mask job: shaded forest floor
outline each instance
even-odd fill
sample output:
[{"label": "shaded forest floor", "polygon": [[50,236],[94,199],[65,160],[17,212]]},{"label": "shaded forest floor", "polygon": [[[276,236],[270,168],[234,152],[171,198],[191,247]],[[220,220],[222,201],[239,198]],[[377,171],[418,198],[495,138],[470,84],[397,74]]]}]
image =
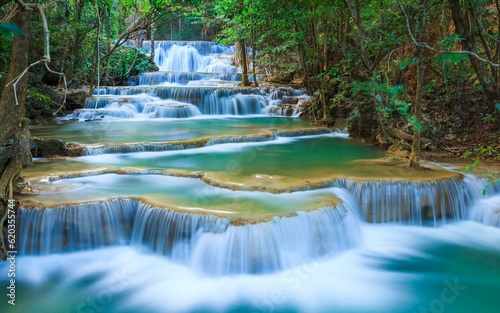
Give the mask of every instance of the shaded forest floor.
[{"label": "shaded forest floor", "polygon": [[[424,98],[425,102],[423,112],[424,118],[431,126],[431,139],[436,142],[439,150],[439,154],[444,157],[463,157],[467,159],[474,158],[478,158],[491,161],[500,161],[500,120],[498,114],[489,113],[485,114],[479,112],[489,112],[488,106],[480,92],[462,91],[464,94],[451,100],[444,99],[443,97],[429,95]],[[426,152],[424,155],[432,156],[432,153]]]}]

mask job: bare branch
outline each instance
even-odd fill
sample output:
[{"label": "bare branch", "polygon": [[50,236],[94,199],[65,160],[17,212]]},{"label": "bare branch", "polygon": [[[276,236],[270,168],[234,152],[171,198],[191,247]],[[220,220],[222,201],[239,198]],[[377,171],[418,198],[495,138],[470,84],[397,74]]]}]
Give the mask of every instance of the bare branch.
[{"label": "bare branch", "polygon": [[474,52],[470,51],[453,51],[439,50],[434,48],[425,42],[420,42],[416,40],[411,30],[409,18],[406,11],[400,1],[401,0],[396,0],[401,10],[405,17],[407,30],[412,42],[417,46],[422,47],[435,53],[440,54],[463,54],[471,56],[482,62],[483,62],[493,67],[500,67],[500,63],[495,63],[488,60],[482,57],[478,54]]},{"label": "bare branch", "polygon": [[[6,87],[12,84],[14,93],[15,100],[15,104],[19,105],[17,94],[17,85],[23,76],[28,72],[30,68],[38,64],[43,62],[48,71],[55,74],[63,76],[65,87],[65,91],[67,91],[66,76],[62,73],[56,72],[50,69],[49,65],[47,64],[51,61],[50,56],[50,46],[48,25],[44,11],[43,11],[45,7],[50,6],[48,5],[44,6],[44,7],[38,4],[25,3],[21,0],[16,0],[16,2],[22,9],[27,10],[37,10],[41,18],[44,32],[44,56],[39,60],[31,64],[25,69],[15,78],[6,84]],[[65,94],[63,104],[65,103],[66,99],[66,92]],[[59,1],[59,0],[49,3],[53,4]]]},{"label": "bare branch", "polygon": [[65,105],[67,97],[68,89],[67,85],[66,76],[64,73],[57,72],[52,70],[48,65],[48,62],[45,62],[45,66],[48,71],[54,74],[59,75],[63,77],[64,87],[65,85],[64,91],[64,95],[63,100],[59,108],[53,114],[54,117],[62,108]]},{"label": "bare branch", "polygon": [[45,45],[44,43],[45,52],[43,58],[45,58],[47,63],[51,61],[50,56],[50,49],[49,32],[46,18],[44,13],[43,8],[41,5],[37,5],[37,8],[39,12],[42,22],[44,33],[44,39]]},{"label": "bare branch", "polygon": [[16,89],[17,84],[20,80],[28,71],[31,67],[36,65],[40,63],[45,61],[45,59],[41,59],[29,65],[24,71],[11,81],[5,85],[7,86],[6,87],[10,85],[11,84],[13,84],[14,94],[16,105],[20,105],[19,104],[17,96],[17,87]]}]

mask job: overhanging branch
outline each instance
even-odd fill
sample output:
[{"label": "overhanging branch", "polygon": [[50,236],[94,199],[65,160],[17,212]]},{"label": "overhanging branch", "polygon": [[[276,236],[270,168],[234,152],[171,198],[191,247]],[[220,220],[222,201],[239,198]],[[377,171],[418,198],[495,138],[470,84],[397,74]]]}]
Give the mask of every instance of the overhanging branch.
[{"label": "overhanging branch", "polygon": [[475,58],[480,61],[485,63],[493,67],[500,67],[500,63],[495,63],[488,60],[482,57],[478,54],[474,52],[470,51],[452,51],[440,50],[436,49],[425,42],[420,42],[416,40],[411,30],[409,18],[406,11],[400,1],[401,0],[396,0],[401,10],[405,17],[407,30],[412,42],[417,46],[422,47],[428,50],[438,54],[464,54]]}]

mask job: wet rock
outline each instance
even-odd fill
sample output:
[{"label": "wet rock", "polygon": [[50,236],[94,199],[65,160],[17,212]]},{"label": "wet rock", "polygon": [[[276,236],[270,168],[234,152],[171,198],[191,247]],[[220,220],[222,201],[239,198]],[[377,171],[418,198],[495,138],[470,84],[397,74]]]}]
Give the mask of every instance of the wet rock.
[{"label": "wet rock", "polygon": [[65,156],[69,156],[71,152],[69,152],[65,142],[61,140],[57,139],[44,139],[36,137],[31,139],[30,150],[34,158],[35,157],[44,157]]}]

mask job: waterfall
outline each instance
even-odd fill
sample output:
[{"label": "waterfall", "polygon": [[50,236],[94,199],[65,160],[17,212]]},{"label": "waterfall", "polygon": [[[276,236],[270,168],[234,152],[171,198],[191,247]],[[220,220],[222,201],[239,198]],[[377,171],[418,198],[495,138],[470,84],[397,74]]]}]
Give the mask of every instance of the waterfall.
[{"label": "waterfall", "polygon": [[208,146],[220,144],[234,143],[253,142],[262,142],[276,140],[276,136],[274,134],[269,136],[261,135],[242,136],[228,137],[211,138],[206,142],[205,146]]},{"label": "waterfall", "polygon": [[148,73],[144,73],[139,76],[139,85],[159,85],[167,83],[174,84],[187,85],[190,81],[197,80],[201,80],[203,77],[203,75],[199,73],[180,73],[158,72],[152,72]]},{"label": "waterfall", "polygon": [[[71,117],[80,120],[88,120],[95,116],[125,119],[130,118],[187,118],[201,114],[210,115],[254,115],[259,114],[291,116],[297,116],[302,110],[299,104],[299,99],[309,98],[302,91],[284,87],[250,88],[236,88],[234,82],[241,81],[241,73],[232,63],[234,47],[228,47],[212,42],[185,42],[155,41],[155,62],[162,72],[145,73],[134,79],[134,83],[129,86],[106,87],[96,88],[92,95],[100,97],[87,99],[83,109],[75,110]],[[143,48],[151,52],[151,42],[145,40]],[[183,105],[173,105],[158,100],[179,101]]]},{"label": "waterfall", "polygon": [[340,204],[335,207],[328,207],[307,212],[298,212],[292,217],[274,217],[268,222],[238,226],[229,225],[225,232],[213,233],[204,233],[200,236],[193,250],[192,265],[199,271],[213,275],[219,275],[253,273],[270,273],[301,264],[316,258],[354,247],[359,243],[361,236],[360,225],[349,207],[345,204]]},{"label": "waterfall", "polygon": [[312,128],[310,129],[289,130],[276,131],[276,135],[280,137],[289,137],[306,136],[317,135],[333,133],[330,129],[326,128]]},{"label": "waterfall", "polygon": [[215,114],[228,115],[239,115],[262,114],[264,109],[267,105],[266,99],[262,96],[258,95],[248,95],[240,94],[224,97],[220,97],[220,93],[213,93],[200,105],[200,109],[204,114],[217,115]]},{"label": "waterfall", "polygon": [[363,215],[368,222],[379,223],[407,223],[411,225],[418,225],[431,224],[435,226],[451,221],[458,221],[466,218],[466,208],[478,198],[478,192],[460,178],[428,181],[359,181],[348,179],[338,179],[332,185],[347,189],[360,204]]},{"label": "waterfall", "polygon": [[188,263],[191,253],[191,249],[202,232],[221,232],[225,231],[229,222],[228,218],[220,218],[210,215],[178,212],[163,208],[154,207],[140,203],[138,209],[135,226],[132,235],[132,244],[148,247],[157,253],[168,256],[177,261],[184,263]]},{"label": "waterfall", "polygon": [[166,256],[177,262],[189,265],[202,272],[214,275],[273,272],[305,262],[309,259],[335,253],[355,246],[360,242],[361,231],[358,218],[348,203],[340,203],[333,206],[305,212],[290,212],[289,216],[255,217],[247,221],[240,218],[233,220],[229,217],[219,217],[214,215],[188,211],[182,212],[164,208],[155,207],[137,200],[117,199],[111,201],[58,206],[54,208],[40,209],[20,208],[19,213],[19,228],[20,232],[18,249],[21,254],[45,254],[90,249],[103,246],[129,244],[144,248]]},{"label": "waterfall", "polygon": [[80,204],[65,205],[47,209],[34,208],[34,209],[20,208],[18,212],[18,228],[19,233],[18,250],[20,254],[40,254],[59,253],[65,251],[85,250],[110,245],[129,244],[130,236],[137,206],[135,202],[127,199]]},{"label": "waterfall", "polygon": [[500,228],[500,195],[498,194],[493,196],[481,199],[472,207],[469,213],[469,219],[483,224]]},{"label": "waterfall", "polygon": [[99,146],[95,147],[86,147],[82,149],[82,155],[97,155],[117,153],[144,152],[147,151],[163,151],[182,150],[188,148],[196,148],[192,145],[187,145],[163,143],[153,144],[155,143],[139,143],[137,144],[132,144],[113,146],[107,146],[103,147]]},{"label": "waterfall", "polygon": [[[223,73],[236,73],[237,69],[232,65],[230,56],[224,57],[224,54],[233,53],[235,49],[211,42],[185,42],[163,41],[155,41],[155,54],[154,61],[162,71],[179,72],[200,72]],[[143,46],[147,51],[151,51],[151,41],[144,41]]]},{"label": "waterfall", "polygon": [[185,118],[200,115],[201,113],[199,109],[195,106],[188,103],[184,103],[173,100],[169,100],[163,101],[154,102],[147,104],[144,108],[143,113],[147,115],[151,118]]}]

